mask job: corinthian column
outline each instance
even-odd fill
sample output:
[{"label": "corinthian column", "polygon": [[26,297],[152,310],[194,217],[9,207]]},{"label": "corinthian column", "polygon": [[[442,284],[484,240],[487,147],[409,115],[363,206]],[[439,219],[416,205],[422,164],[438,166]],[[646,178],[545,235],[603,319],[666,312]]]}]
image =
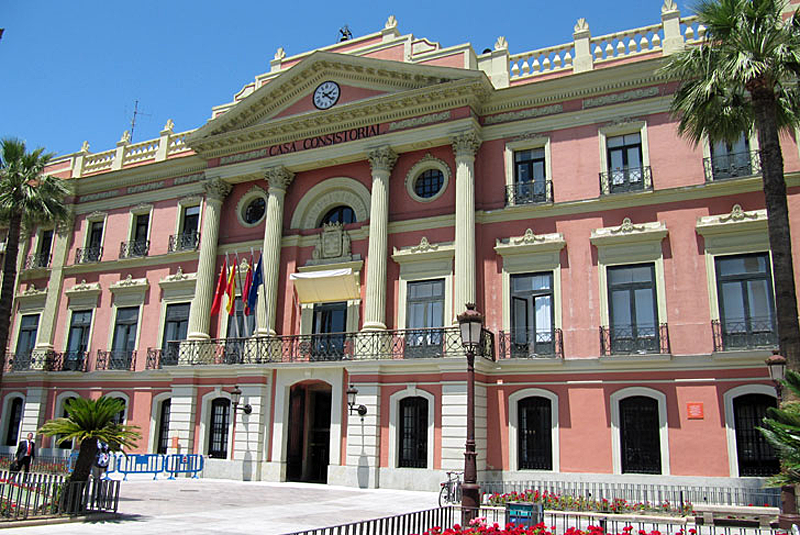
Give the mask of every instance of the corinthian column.
[{"label": "corinthian column", "polygon": [[456,164],[455,249],[455,269],[453,321],[456,322],[456,316],[465,310],[466,303],[474,303],[476,299],[476,269],[474,159],[481,142],[476,132],[470,131],[453,136],[452,143]]},{"label": "corinthian column", "polygon": [[231,185],[219,179],[212,179],[204,182],[203,187],[206,193],[206,201],[203,217],[196,282],[195,295],[190,311],[188,330],[188,340],[194,340],[209,339],[210,311],[214,288],[219,225],[222,205],[225,198],[231,191]]},{"label": "corinthian column", "polygon": [[275,335],[277,296],[281,251],[282,227],[285,195],[288,187],[294,178],[294,174],[283,166],[277,166],[266,169],[265,177],[269,184],[263,252],[264,285],[259,294],[259,305],[256,310],[257,318],[257,335]]},{"label": "corinthian column", "polygon": [[386,330],[385,317],[386,289],[386,273],[388,258],[388,240],[389,178],[393,167],[397,160],[398,156],[390,147],[386,146],[371,151],[368,155],[372,173],[372,182],[366,287],[365,317],[362,330]]}]

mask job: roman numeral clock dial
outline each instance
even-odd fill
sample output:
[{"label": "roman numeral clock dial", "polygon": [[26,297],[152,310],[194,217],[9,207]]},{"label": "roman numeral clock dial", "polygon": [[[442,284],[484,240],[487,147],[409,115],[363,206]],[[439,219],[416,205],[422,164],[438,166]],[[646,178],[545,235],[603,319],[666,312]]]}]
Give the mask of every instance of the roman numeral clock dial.
[{"label": "roman numeral clock dial", "polygon": [[315,90],[313,94],[313,102],[316,108],[323,110],[329,109],[338,102],[340,95],[340,86],[335,82],[331,81],[327,81],[320,84]]}]

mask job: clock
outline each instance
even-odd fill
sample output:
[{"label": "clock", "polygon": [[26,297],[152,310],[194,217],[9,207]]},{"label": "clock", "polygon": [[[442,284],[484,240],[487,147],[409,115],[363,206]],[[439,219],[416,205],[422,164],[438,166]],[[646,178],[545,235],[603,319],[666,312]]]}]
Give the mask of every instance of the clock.
[{"label": "clock", "polygon": [[338,102],[341,93],[339,85],[333,81],[325,81],[316,88],[313,94],[313,102],[316,108],[323,110],[329,109]]}]

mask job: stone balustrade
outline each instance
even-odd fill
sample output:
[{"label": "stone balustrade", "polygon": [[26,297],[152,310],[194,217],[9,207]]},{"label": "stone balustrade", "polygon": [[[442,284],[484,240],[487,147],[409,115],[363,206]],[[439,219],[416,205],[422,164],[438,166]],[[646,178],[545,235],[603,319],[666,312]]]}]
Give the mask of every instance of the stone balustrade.
[{"label": "stone balustrade", "polygon": [[647,53],[658,52],[662,51],[663,29],[661,23],[637,29],[615,33],[593,38],[589,41],[595,63],[599,63]]},{"label": "stone balustrade", "polygon": [[530,76],[534,76],[556,72],[572,68],[574,53],[575,55],[574,43],[568,43],[559,45],[520,54],[510,56],[510,60],[511,79],[518,79]]}]

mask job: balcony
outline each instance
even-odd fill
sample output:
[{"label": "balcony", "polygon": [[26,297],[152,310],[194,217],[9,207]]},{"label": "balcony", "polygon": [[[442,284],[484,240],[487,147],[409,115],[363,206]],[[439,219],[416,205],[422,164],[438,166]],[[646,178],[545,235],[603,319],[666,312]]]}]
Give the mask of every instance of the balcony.
[{"label": "balcony", "polygon": [[739,153],[725,154],[703,159],[706,182],[756,175],[761,172],[760,151],[752,151]]},{"label": "balcony", "polygon": [[550,331],[535,331],[527,329],[523,330],[513,330],[509,332],[499,331],[499,359],[521,358],[528,359],[564,359],[562,329],[554,329]]},{"label": "balcony", "polygon": [[601,195],[640,191],[648,191],[653,189],[652,184],[652,178],[650,166],[617,169],[600,173],[600,187]]},{"label": "balcony", "polygon": [[48,358],[46,369],[48,371],[61,372],[72,371],[83,372],[87,371],[88,356],[88,352],[84,351],[67,351],[59,353],[53,352]]},{"label": "balcony", "polygon": [[75,264],[83,264],[97,262],[101,261],[103,250],[103,246],[91,246],[93,247],[79,248],[76,250]]},{"label": "balcony", "polygon": [[171,253],[183,251],[194,251],[199,247],[200,237],[199,232],[193,231],[189,232],[186,232],[179,234],[169,236],[168,252]]},{"label": "balcony", "polygon": [[606,327],[600,326],[601,356],[624,355],[669,354],[670,348],[668,326],[665,322],[657,326],[617,325]]},{"label": "balcony", "polygon": [[126,242],[122,242],[120,248],[120,259],[130,258],[145,257],[149,254],[150,240],[133,240]]},{"label": "balcony", "polygon": [[95,366],[95,370],[123,370],[134,371],[136,362],[136,350],[109,350],[111,351],[98,350],[97,355],[97,360]]},{"label": "balcony", "polygon": [[778,347],[777,323],[773,317],[762,317],[743,320],[729,321],[711,320],[714,352],[753,349],[773,349]]},{"label": "balcony", "polygon": [[10,372],[17,371],[23,371],[31,369],[33,364],[35,363],[35,359],[30,352],[16,354],[9,352],[6,354],[5,369]]},{"label": "balcony", "polygon": [[51,255],[48,253],[38,253],[27,256],[25,262],[24,269],[28,270],[39,269],[44,269],[49,268],[51,261]]},{"label": "balcony", "polygon": [[[458,327],[364,332],[219,339],[195,341],[169,342],[166,356],[161,350],[152,350],[152,360],[148,357],[148,364],[158,367],[165,365],[217,365],[347,361],[370,360],[405,360],[431,358],[463,357],[465,353],[462,346]],[[482,344],[476,355],[494,361],[494,342],[492,333],[484,328]]]},{"label": "balcony", "polygon": [[170,342],[165,349],[148,347],[146,361],[146,369],[160,369],[166,366],[175,366],[179,364],[178,360],[180,345],[183,342]]},{"label": "balcony", "polygon": [[512,206],[553,202],[552,180],[542,181],[521,182],[506,186],[505,195],[505,206]]}]

